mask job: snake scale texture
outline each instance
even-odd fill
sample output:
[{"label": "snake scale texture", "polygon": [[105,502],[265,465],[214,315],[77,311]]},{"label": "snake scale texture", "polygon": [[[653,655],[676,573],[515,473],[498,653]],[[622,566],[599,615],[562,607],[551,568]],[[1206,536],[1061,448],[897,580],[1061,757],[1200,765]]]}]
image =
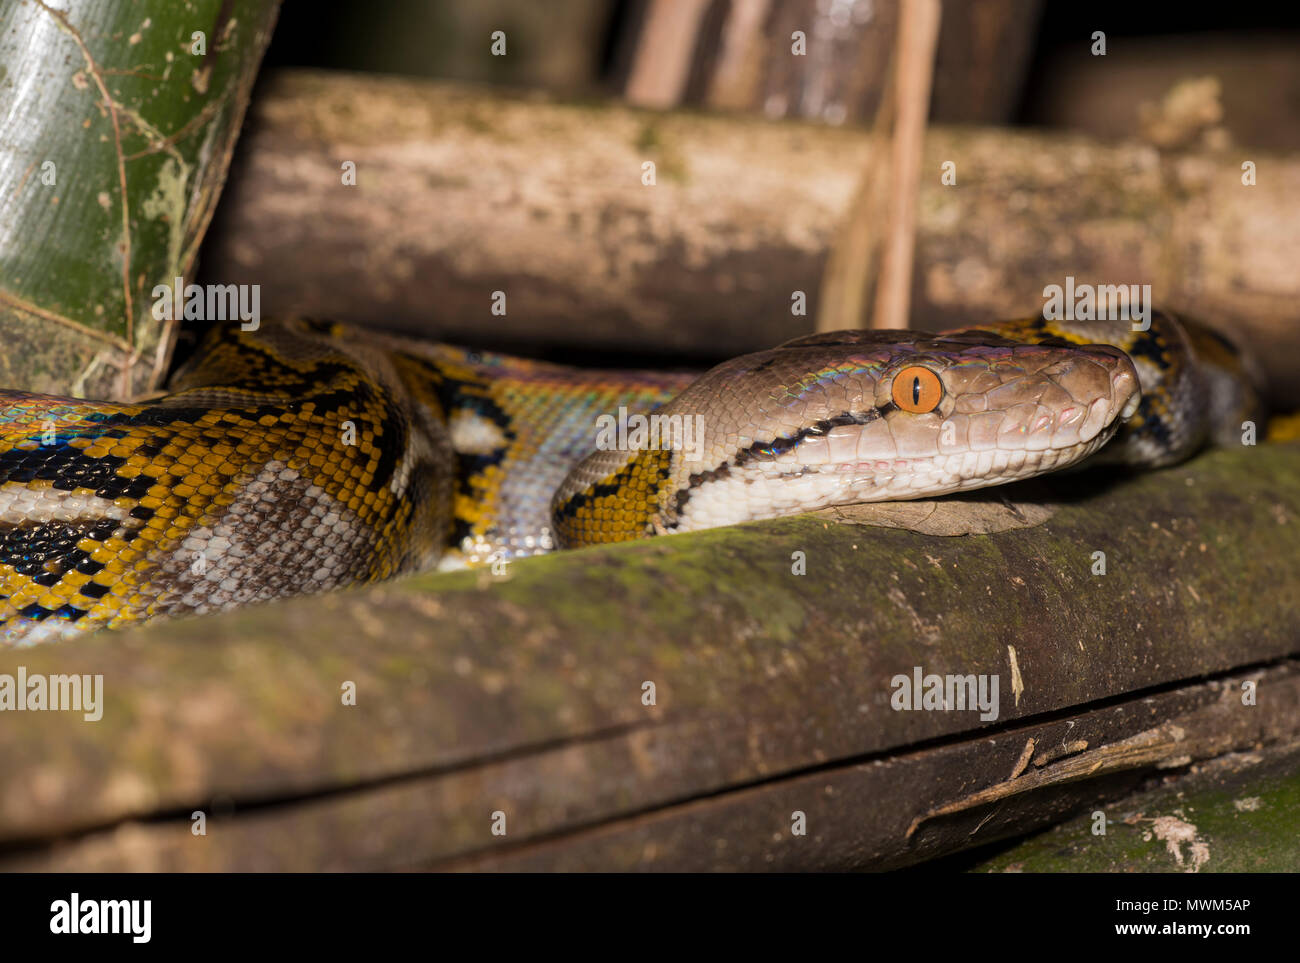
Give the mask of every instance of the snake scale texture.
[{"label": "snake scale texture", "polygon": [[[0,633],[8,644],[30,644],[161,616],[203,612],[383,579],[424,567],[477,565],[551,550],[697,529],[854,502],[918,498],[1003,483],[1066,467],[1090,456],[1151,468],[1182,459],[1210,440],[1231,441],[1259,410],[1247,362],[1229,343],[1202,327],[1154,312],[1149,330],[1135,331],[1129,322],[1064,322],[1033,318],[938,335],[906,331],[842,332],[808,337],[724,363],[703,375],[585,370],[385,336],[338,325],[296,321],[243,332],[235,324],[214,329],[162,399],[132,404],[87,401],[0,390]],[[624,428],[642,416],[659,415],[663,433],[601,432],[599,416],[616,414]]]}]

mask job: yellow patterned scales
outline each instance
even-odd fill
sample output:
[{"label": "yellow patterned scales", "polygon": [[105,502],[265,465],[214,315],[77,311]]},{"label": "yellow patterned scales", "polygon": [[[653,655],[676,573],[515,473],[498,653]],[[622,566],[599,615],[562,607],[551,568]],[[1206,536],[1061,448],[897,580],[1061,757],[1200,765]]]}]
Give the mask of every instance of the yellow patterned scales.
[{"label": "yellow patterned scales", "polygon": [[244,332],[235,327],[216,330],[162,401],[134,405],[83,401],[0,390],[0,634],[9,643],[30,644],[103,626],[123,626],[155,616],[204,612],[379,579],[435,565],[474,564],[546,551],[553,544],[547,532],[550,498],[569,467],[586,452],[593,413],[625,407],[636,413],[660,404],[691,380],[690,375],[583,372],[555,365],[403,341],[337,325],[295,322]]},{"label": "yellow patterned scales", "polygon": [[[1218,425],[1234,425],[1256,404],[1234,353],[1222,340],[1159,314],[1150,332],[1104,331],[1036,319],[986,327],[975,333],[849,332],[808,338],[724,364],[704,375],[585,370],[398,339],[336,325],[301,322],[215,330],[163,399],[141,404],[101,403],[0,390],[0,635],[10,644],[29,644],[160,616],[204,612],[379,579],[435,565],[480,564],[567,547],[680,531],[858,501],[921,497],[1009,481],[1074,464],[1122,433],[1107,451],[1135,464],[1158,464],[1186,456]],[[621,411],[626,417],[649,413],[697,419],[703,433],[694,449],[597,450],[596,419]],[[1087,344],[1110,339],[1128,350]]]}]

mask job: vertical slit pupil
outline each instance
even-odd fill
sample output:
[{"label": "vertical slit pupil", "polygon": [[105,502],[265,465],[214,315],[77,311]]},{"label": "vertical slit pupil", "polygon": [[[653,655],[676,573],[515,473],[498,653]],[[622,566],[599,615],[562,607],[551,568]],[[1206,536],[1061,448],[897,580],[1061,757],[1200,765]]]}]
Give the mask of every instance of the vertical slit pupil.
[{"label": "vertical slit pupil", "polygon": [[914,376],[912,392],[913,402],[914,405],[919,405],[921,393],[921,386],[919,376]]}]

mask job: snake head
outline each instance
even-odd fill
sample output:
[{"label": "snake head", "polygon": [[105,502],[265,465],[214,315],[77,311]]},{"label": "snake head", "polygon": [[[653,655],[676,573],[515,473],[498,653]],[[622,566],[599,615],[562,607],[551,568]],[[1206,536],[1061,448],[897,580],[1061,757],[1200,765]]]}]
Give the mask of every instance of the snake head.
[{"label": "snake head", "polygon": [[1010,482],[1072,465],[1103,446],[1140,403],[1139,381],[1133,362],[1113,346],[1015,342],[986,332],[936,336],[907,331],[850,331],[808,336],[770,350],[733,359],[709,371],[656,413],[663,425],[679,425],[646,437],[674,438],[683,444],[596,451],[574,469],[554,497],[553,520],[561,544],[573,545],[704,528],[858,502],[915,499]]}]

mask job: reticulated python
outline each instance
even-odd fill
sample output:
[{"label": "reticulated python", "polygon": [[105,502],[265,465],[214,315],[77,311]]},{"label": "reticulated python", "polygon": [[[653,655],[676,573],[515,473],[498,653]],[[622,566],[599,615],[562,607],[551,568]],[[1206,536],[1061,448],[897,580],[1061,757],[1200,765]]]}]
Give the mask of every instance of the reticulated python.
[{"label": "reticulated python", "polygon": [[[1209,330],[1156,313],[1144,333],[1123,322],[1014,321],[956,333],[848,332],[812,336],[725,363],[701,376],[584,370],[397,339],[335,325],[295,322],[243,333],[235,324],[215,330],[165,398],[141,404],[105,403],[0,390],[0,630],[8,642],[26,644],[163,615],[197,613],[381,579],[442,562],[473,564],[570,547],[701,528],[849,503],[923,497],[1003,483],[1072,465],[1091,455],[1151,467],[1181,460],[1211,437],[1234,438],[1258,405],[1240,354]],[[623,445],[598,446],[597,417],[617,412],[627,421],[650,413],[700,432],[649,445],[632,433],[607,435]]]}]

